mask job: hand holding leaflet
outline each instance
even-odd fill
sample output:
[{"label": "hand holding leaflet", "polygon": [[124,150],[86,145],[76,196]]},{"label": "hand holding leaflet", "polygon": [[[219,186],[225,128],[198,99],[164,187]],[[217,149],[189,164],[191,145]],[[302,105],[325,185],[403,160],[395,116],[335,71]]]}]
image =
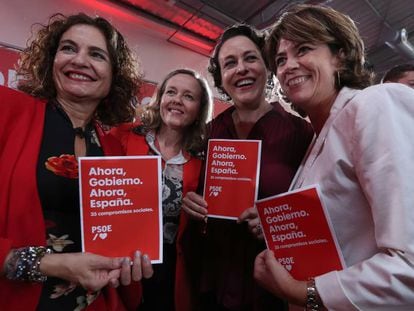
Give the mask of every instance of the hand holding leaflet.
[{"label": "hand holding leaflet", "polygon": [[237,140],[209,139],[204,191],[204,198],[207,202],[208,206],[208,216],[212,217],[232,219],[236,220],[243,211],[253,206],[257,197],[258,185],[258,178],[260,165],[261,151],[261,141],[255,140]]},{"label": "hand holding leaflet", "polygon": [[263,229],[263,231],[268,249],[272,250],[278,260],[292,275],[295,279],[304,280],[334,270],[342,270],[344,266],[343,259],[338,246],[334,232],[331,227],[329,218],[320,199],[317,186],[311,186],[306,188],[300,189],[257,201],[256,205]]},{"label": "hand holding leaflet", "polygon": [[81,157],[79,161],[79,174],[81,204],[82,240],[83,251],[91,252],[97,254],[114,257],[134,257],[134,251],[138,249],[152,259],[152,263],[162,263],[162,238],[161,161],[159,156],[129,156],[127,157]]}]

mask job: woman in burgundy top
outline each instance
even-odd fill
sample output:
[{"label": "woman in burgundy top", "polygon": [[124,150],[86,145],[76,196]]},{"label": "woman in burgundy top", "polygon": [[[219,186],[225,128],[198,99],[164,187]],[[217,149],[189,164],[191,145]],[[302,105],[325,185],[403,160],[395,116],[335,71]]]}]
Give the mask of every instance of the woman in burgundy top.
[{"label": "woman in burgundy top", "polygon": [[[269,73],[263,55],[264,37],[247,25],[236,25],[226,30],[218,42],[210,62],[209,70],[213,77],[216,87],[230,98],[234,105],[215,118],[209,125],[209,138],[262,140],[261,168],[260,172],[258,197],[263,198],[287,191],[291,181],[312,138],[314,132],[306,121],[287,112],[277,102],[271,103],[266,100],[265,88]],[[183,199],[183,208],[195,222],[206,223],[204,230],[194,230],[194,234],[199,234],[201,249],[198,268],[194,273],[199,278],[195,285],[199,287],[198,302],[194,309],[207,310],[281,310],[285,307],[283,302],[273,298],[253,281],[253,267],[255,256],[266,247],[263,240],[256,239],[249,231],[248,222],[252,220],[248,211],[242,213],[238,222],[220,219],[205,219],[209,208],[201,195],[191,192]],[[202,176],[198,193],[202,193]]]}]

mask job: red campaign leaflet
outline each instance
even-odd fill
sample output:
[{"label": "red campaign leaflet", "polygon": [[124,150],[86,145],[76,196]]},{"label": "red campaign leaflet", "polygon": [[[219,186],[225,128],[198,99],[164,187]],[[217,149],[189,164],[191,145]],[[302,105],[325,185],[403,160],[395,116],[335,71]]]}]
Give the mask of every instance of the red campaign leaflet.
[{"label": "red campaign leaflet", "polygon": [[152,263],[162,263],[162,223],[161,158],[157,156],[127,156],[123,157],[79,157],[79,174],[81,213],[82,243],[83,251],[113,257],[133,256],[136,250],[149,255]]},{"label": "red campaign leaflet", "polygon": [[337,243],[335,235],[331,225],[329,217],[320,199],[318,186],[314,185],[309,187],[304,188],[263,199],[256,202],[256,207],[258,211],[268,249],[273,250],[275,256],[278,260],[296,279],[303,280],[336,270],[342,270],[344,266],[343,258]]},{"label": "red campaign leaflet", "polygon": [[218,218],[237,219],[240,214],[246,209],[253,206],[257,197],[259,172],[261,153],[261,140],[236,140],[210,139],[208,145],[208,152],[204,188],[204,198],[208,204],[208,216]]}]

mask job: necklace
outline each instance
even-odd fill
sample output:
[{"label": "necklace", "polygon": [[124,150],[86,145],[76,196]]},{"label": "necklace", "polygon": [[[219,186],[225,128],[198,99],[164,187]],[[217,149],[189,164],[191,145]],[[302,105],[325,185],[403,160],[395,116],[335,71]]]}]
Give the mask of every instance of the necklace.
[{"label": "necklace", "polygon": [[85,137],[85,132],[82,127],[76,127],[75,129],[74,127],[75,136],[76,136],[82,139]]}]

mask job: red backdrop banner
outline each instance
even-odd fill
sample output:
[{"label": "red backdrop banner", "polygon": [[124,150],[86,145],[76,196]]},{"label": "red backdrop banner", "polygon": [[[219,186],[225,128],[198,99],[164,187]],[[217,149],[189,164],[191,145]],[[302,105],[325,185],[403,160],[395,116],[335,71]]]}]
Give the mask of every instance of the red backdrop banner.
[{"label": "red backdrop banner", "polygon": [[19,55],[19,51],[14,49],[3,47],[0,46],[0,85],[9,86],[7,87],[15,88],[16,84],[16,73],[15,69]]}]

